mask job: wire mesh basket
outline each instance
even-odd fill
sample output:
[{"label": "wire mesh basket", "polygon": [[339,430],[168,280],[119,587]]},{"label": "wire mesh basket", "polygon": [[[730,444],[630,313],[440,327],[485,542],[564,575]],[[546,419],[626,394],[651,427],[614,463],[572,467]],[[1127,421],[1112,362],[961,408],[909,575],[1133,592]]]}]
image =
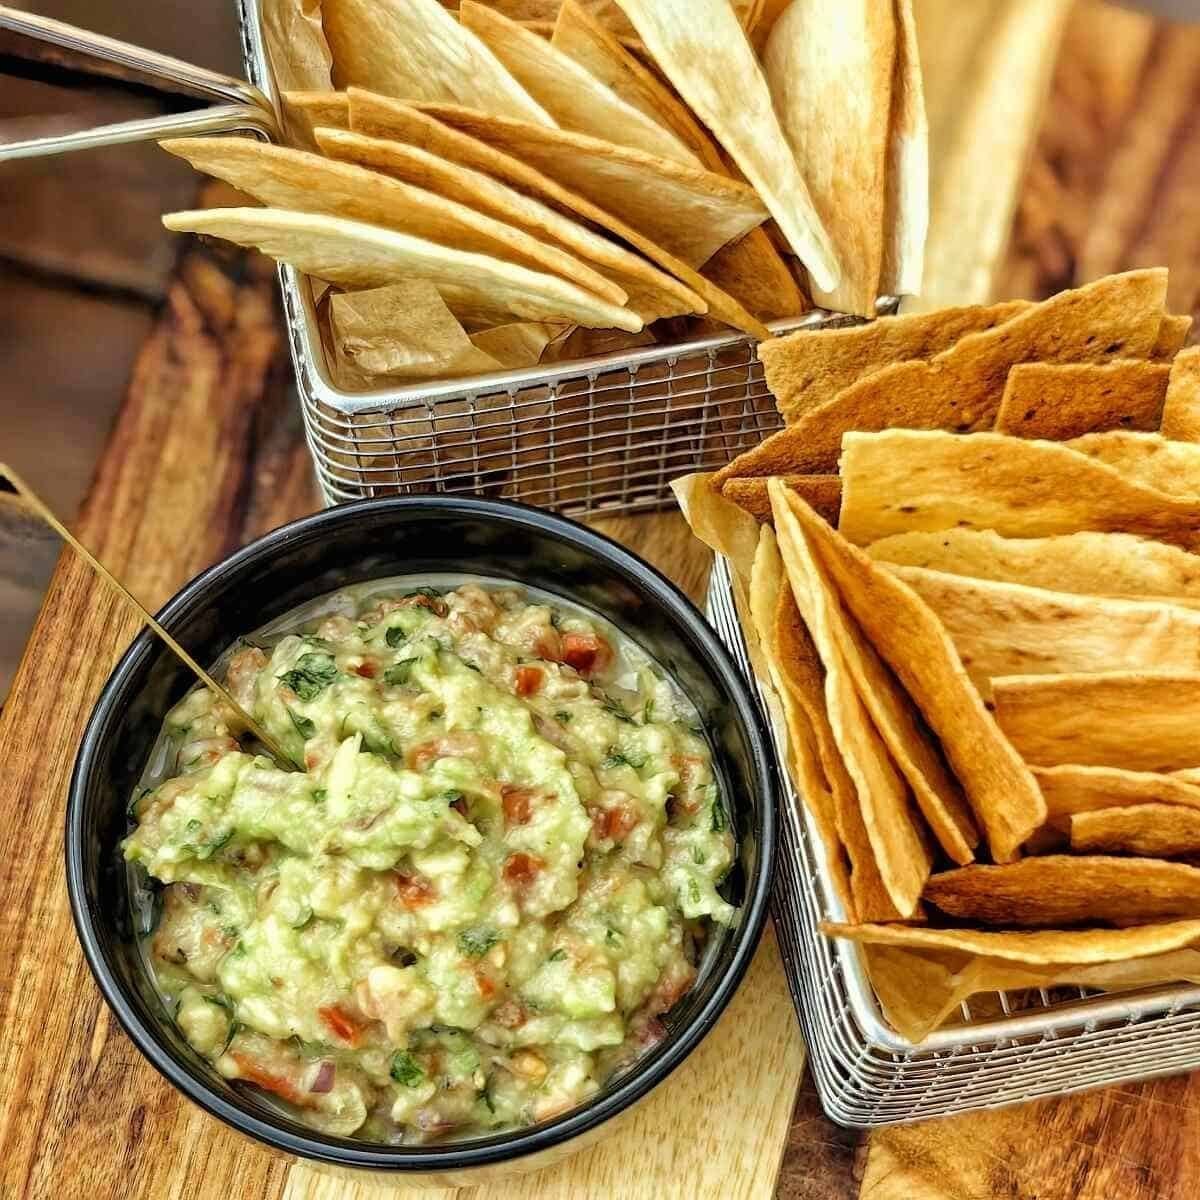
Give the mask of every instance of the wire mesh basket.
[{"label": "wire mesh basket", "polygon": [[[898,1035],[885,1021],[868,980],[858,946],[822,935],[817,927],[820,920],[843,921],[846,916],[826,866],[824,849],[808,810],[789,785],[780,818],[781,841],[773,899],[773,915],[791,995],[806,1038],[815,1081],[825,1112],[840,1125],[870,1127],[990,1107],[1200,1067],[1200,988],[1174,985],[1113,994],[1072,987],[976,995],[963,1004],[955,1023],[940,1028],[918,1045]],[[725,560],[717,558],[710,581],[707,615],[748,678],[754,679]],[[779,762],[786,762],[786,748],[780,745],[758,694]]]}]

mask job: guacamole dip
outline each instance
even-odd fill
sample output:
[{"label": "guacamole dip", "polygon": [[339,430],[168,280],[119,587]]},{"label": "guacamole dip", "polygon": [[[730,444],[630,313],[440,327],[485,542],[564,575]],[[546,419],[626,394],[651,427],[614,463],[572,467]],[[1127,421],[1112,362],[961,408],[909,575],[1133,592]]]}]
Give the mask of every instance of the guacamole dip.
[{"label": "guacamole dip", "polygon": [[718,889],[735,849],[706,744],[680,691],[637,646],[583,611],[510,588],[467,583],[452,589],[354,588],[239,647],[227,661],[225,681],[238,699],[306,770],[288,772],[239,744],[230,715],[202,688],[174,708],[133,811],[136,825],[124,843],[125,856],[142,885],[163,884],[145,949],[185,1038],[223,1074],[272,1093],[315,1129],[387,1142],[418,1142],[540,1122],[577,1105],[664,1033],[658,1018],[690,988],[709,928],[733,915]]}]

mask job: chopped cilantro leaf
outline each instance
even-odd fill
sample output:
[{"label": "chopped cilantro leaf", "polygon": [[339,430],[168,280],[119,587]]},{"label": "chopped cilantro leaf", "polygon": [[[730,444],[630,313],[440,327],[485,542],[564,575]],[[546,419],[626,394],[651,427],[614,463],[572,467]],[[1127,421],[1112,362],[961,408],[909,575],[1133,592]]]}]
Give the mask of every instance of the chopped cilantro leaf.
[{"label": "chopped cilantro leaf", "polygon": [[721,804],[719,798],[714,797],[711,809],[711,831],[717,833],[724,832],[726,828],[726,818]]},{"label": "chopped cilantro leaf", "polygon": [[323,788],[318,788],[313,793],[313,800],[317,803],[324,803],[327,797],[327,790]]},{"label": "chopped cilantro leaf", "polygon": [[639,770],[644,767],[648,759],[648,755],[625,751],[621,751],[614,747],[610,747],[607,755],[602,761],[600,765],[602,769],[610,769],[621,766],[628,766],[635,770]]},{"label": "chopped cilantro leaf", "polygon": [[404,629],[399,626],[390,626],[385,633],[385,639],[388,646],[394,648],[398,647],[405,641],[406,637]]},{"label": "chopped cilantro leaf", "polygon": [[566,958],[566,951],[562,948],[557,948],[548,957],[547,962],[557,962]]},{"label": "chopped cilantro leaf", "polygon": [[622,704],[604,692],[598,692],[597,697],[600,701],[603,708],[618,720],[628,724],[633,724],[634,720]]},{"label": "chopped cilantro leaf", "polygon": [[417,1087],[425,1080],[425,1073],[408,1052],[404,1051],[397,1051],[393,1056],[390,1068],[390,1074],[392,1079],[403,1086],[410,1087]]},{"label": "chopped cilantro leaf", "polygon": [[388,668],[384,674],[384,683],[391,685],[402,685],[408,683],[415,659],[405,659]]},{"label": "chopped cilantro leaf", "polygon": [[701,901],[701,895],[699,886],[697,881],[694,877],[689,879],[688,888],[688,892],[689,898],[693,904],[699,904]]},{"label": "chopped cilantro leaf", "polygon": [[566,725],[572,720],[572,714],[567,711],[557,711],[554,715],[555,719],[561,724]]},{"label": "chopped cilantro leaf", "polygon": [[458,945],[463,954],[469,957],[476,958],[482,957],[489,950],[501,940],[499,933],[493,929],[484,927],[475,927],[461,931],[458,936]]},{"label": "chopped cilantro leaf", "polygon": [[314,722],[310,719],[300,714],[289,708],[287,711],[290,719],[293,725],[302,738],[307,739],[315,735],[316,729]]},{"label": "chopped cilantro leaf", "polygon": [[280,681],[289,688],[303,701],[309,701],[313,699],[336,678],[338,672],[334,660],[330,655],[322,653],[306,653],[298,660],[296,668],[279,676]]}]

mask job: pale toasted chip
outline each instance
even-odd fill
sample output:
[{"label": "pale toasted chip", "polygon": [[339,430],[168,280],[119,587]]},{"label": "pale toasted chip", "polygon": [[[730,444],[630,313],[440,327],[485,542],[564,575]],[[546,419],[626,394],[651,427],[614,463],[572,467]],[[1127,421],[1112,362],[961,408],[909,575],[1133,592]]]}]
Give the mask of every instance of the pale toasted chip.
[{"label": "pale toasted chip", "polygon": [[921,290],[930,207],[928,130],[923,81],[912,0],[896,0],[896,63],[893,81],[886,175],[887,188],[884,221],[884,253],[879,292],[890,295],[918,295]]},{"label": "pale toasted chip", "polygon": [[1079,289],[1058,294],[987,331],[967,335],[930,361],[898,362],[856,382],[737,460],[729,469],[731,474],[819,473],[836,470],[844,433],[899,428],[970,432],[992,428],[1011,366],[1024,361],[1073,362],[1145,357],[1153,347],[1161,319],[1166,287],[1166,270],[1148,270],[1107,277]]},{"label": "pale toasted chip", "polygon": [[985,699],[990,697],[993,676],[1082,674],[1108,671],[1117,663],[1127,670],[1169,669],[1200,672],[1200,611],[1159,601],[1085,595],[952,574],[921,567],[890,565],[889,569],[911,587],[942,621],[968,673]]},{"label": "pale toasted chip", "polygon": [[721,495],[711,486],[712,476],[703,472],[672,480],[670,486],[684,517],[695,536],[710,548],[728,559],[736,585],[740,585],[744,592],[748,587],[752,566],[760,541],[759,525],[748,513]]},{"label": "pale toasted chip", "polygon": [[1025,363],[1014,366],[1009,374],[995,422],[995,431],[1034,439],[1067,440],[1103,430],[1157,430],[1160,423],[1170,367],[1166,364],[1139,360],[1121,360],[1106,364],[1078,363]]},{"label": "pale toasted chip", "polygon": [[1069,817],[1071,850],[1081,853],[1129,854],[1153,858],[1175,858],[1200,854],[1200,811],[1177,805],[1149,803],[1124,807],[1115,807],[1076,813]]},{"label": "pale toasted chip", "polygon": [[[892,4],[871,0],[799,0],[782,13],[764,47],[763,68],[783,131],[803,171],[815,209],[836,248],[842,271],[836,288],[814,287],[814,298],[822,307],[874,317],[884,250],[885,175],[896,43],[896,28]],[[824,105],[813,101],[816,96],[842,96],[836,121]]]},{"label": "pale toasted chip", "polygon": [[700,165],[697,156],[673,133],[622,98],[550,42],[475,0],[464,0],[460,8],[460,21],[486,44],[520,84],[563,128],[640,150],[659,157],[691,165]]},{"label": "pale toasted chip", "polygon": [[328,90],[292,90],[283,93],[283,101],[285,105],[304,118],[309,130],[318,126],[344,128],[349,127],[349,99],[347,93]]},{"label": "pale toasted chip", "polygon": [[841,463],[844,495],[838,528],[851,541],[862,546],[900,532],[944,530],[959,527],[993,530],[1007,537],[1041,537],[1089,530],[1138,534],[1185,547],[1200,546],[1200,502],[1169,495],[1128,479],[1115,469],[1059,443],[1027,440],[988,433],[959,436],[939,432],[899,429],[873,434],[847,433]]},{"label": "pale toasted chip", "polygon": [[1200,442],[1200,345],[1179,350],[1172,363],[1162,418],[1161,432],[1164,437],[1177,441]]},{"label": "pale toasted chip", "polygon": [[1010,741],[1028,762],[1042,766],[1073,764],[1118,767],[1138,771],[1172,771],[1200,766],[1200,747],[1195,734],[1200,715],[1200,672],[1138,672],[1114,670],[1103,674],[1018,676],[994,679],[992,686],[996,720]]},{"label": "pale toasted chip", "polygon": [[[1005,538],[988,529],[949,528],[939,531],[894,534],[867,545],[867,553],[877,561],[1061,591],[1098,595],[1161,596],[1179,600],[1200,601],[1200,556],[1163,543],[1120,533],[1082,532],[1043,538]],[[724,490],[727,495],[732,484],[752,481],[731,481]]]},{"label": "pale toasted chip", "polygon": [[741,239],[722,248],[704,266],[704,276],[740,302],[761,319],[770,321],[801,315],[811,307],[792,272],[763,228],[752,231]]},{"label": "pale toasted chip", "polygon": [[803,262],[816,286],[829,291],[837,286],[842,270],[837,252],[816,211],[804,179],[778,120],[764,74],[728,0],[619,0],[622,8],[674,87],[723,146],[765,202],[791,248]]},{"label": "pale toasted chip", "polygon": [[1064,765],[1032,768],[1046,800],[1050,822],[1060,825],[1071,814],[1115,807],[1127,807],[1143,804],[1173,804],[1200,809],[1200,773],[1185,770],[1172,773],[1136,771],[1115,767]]},{"label": "pale toasted chip", "polygon": [[[223,179],[269,206],[345,218],[391,229],[460,250],[484,254],[563,278],[612,303],[621,305],[629,298],[623,290],[564,249],[541,242],[525,231],[477,211],[476,207],[353,164],[243,138],[177,138],[161,142],[162,148],[183,158],[199,170]],[[349,132],[335,135],[351,139]]]},{"label": "pale toasted chip", "polygon": [[779,484],[771,484],[774,502],[789,505],[837,588],[841,600],[910,695],[928,724],[937,736],[998,861],[1008,860],[1045,819],[1045,805],[1033,778],[984,707],[943,627],[928,606],[907,586],[837,534],[802,501]]},{"label": "pale toasted chip", "polygon": [[338,87],[359,86],[404,100],[464,104],[553,128],[555,121],[519,84],[484,43],[435,0],[322,0],[322,19],[333,55],[333,75]]},{"label": "pale toasted chip", "polygon": [[[399,139],[455,164],[486,174],[530,198],[569,215],[577,226],[580,219],[598,226],[646,256],[650,263],[625,250],[619,277],[631,297],[630,304],[642,313],[650,303],[671,305],[670,296],[682,297],[691,312],[704,312],[754,336],[767,339],[771,333],[736,300],[699,274],[696,270],[618,218],[516,158],[441,123],[415,109],[350,88],[352,127],[358,132]],[[609,243],[613,252],[621,250],[615,243]]]},{"label": "pale toasted chip", "polygon": [[[835,475],[818,475],[814,476],[781,476],[784,485],[797,492],[824,519],[836,527],[841,501],[841,479]],[[750,513],[760,522],[772,522],[773,516],[768,488],[768,478],[753,477],[744,479],[735,478],[727,481],[721,489],[723,495]]]},{"label": "pale toasted chip", "polygon": [[601,299],[564,280],[484,255],[460,251],[391,230],[339,218],[271,209],[217,209],[168,214],[162,219],[168,229],[214,236],[257,249],[306,273],[351,287],[375,287],[416,278],[434,282],[455,315],[486,313],[494,325],[496,315],[508,313],[534,320],[565,318],[594,327],[642,328],[637,315]]},{"label": "pale toasted chip", "polygon": [[1157,341],[1151,355],[1153,359],[1160,361],[1170,361],[1181,351],[1186,343],[1192,327],[1193,319],[1191,315],[1177,315],[1168,313],[1164,314]]},{"label": "pale toasted chip", "polygon": [[943,351],[969,333],[990,329],[1032,306],[1026,301],[1012,301],[995,305],[944,309],[937,312],[885,317],[869,323],[829,330],[801,330],[760,344],[758,351],[769,387],[784,418],[791,423],[810,410],[827,401],[858,380],[896,361],[929,358]]},{"label": "pale toasted chip", "polygon": [[423,105],[421,109],[445,124],[517,158],[609,212],[691,266],[699,267],[728,242],[734,241],[762,223],[767,214],[758,197],[749,186],[710,171],[567,130],[546,127],[452,105]]},{"label": "pale toasted chip", "polygon": [[1148,858],[1122,858],[1103,856],[1049,855],[997,866],[971,865],[930,876],[924,896],[941,910],[958,918],[992,925],[1040,927],[1093,922],[1132,923],[1200,916],[1200,868]]},{"label": "pale toasted chip", "polygon": [[1086,435],[1072,439],[1068,444],[1071,448],[1113,467],[1127,478],[1172,495],[1200,499],[1200,444],[1168,440],[1156,433],[1111,432]]},{"label": "pale toasted chip", "polygon": [[[561,0],[488,0],[489,6],[515,20],[544,23],[549,24],[553,22],[558,12]],[[633,35],[634,29],[620,10],[617,0],[581,0],[590,15],[619,36]]]}]

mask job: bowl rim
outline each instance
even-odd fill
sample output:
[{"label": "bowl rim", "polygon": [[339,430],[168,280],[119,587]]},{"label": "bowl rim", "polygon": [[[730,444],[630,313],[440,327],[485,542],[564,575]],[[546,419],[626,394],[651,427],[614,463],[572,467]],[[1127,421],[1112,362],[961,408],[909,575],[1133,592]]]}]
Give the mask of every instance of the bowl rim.
[{"label": "bowl rim", "polygon": [[100,749],[102,729],[133,674],[158,640],[148,628],[141,631],[120,658],[95,703],[82,737],[69,785],[64,851],[71,914],[86,961],[106,1003],[147,1062],[190,1100],[229,1127],[283,1153],[334,1166],[417,1174],[457,1171],[517,1160],[567,1143],[625,1112],[668,1077],[709,1033],[739,987],[759,943],[768,910],[777,849],[778,779],[758,708],[749,687],[718,636],[690,599],[655,567],[608,536],[565,517],[510,500],[418,493],[336,505],[279,526],[194,576],[155,614],[165,626],[203,601],[208,588],[227,571],[280,550],[294,540],[377,511],[436,511],[533,528],[555,536],[606,561],[621,573],[637,577],[675,624],[683,626],[708,660],[744,734],[757,777],[761,811],[757,868],[747,884],[732,960],[710,996],[646,1070],[633,1069],[605,1095],[541,1124],[467,1141],[419,1146],[392,1146],[298,1131],[247,1112],[226,1100],[199,1075],[173,1059],[138,1015],[104,953],[86,897],[83,813],[87,782]]}]

